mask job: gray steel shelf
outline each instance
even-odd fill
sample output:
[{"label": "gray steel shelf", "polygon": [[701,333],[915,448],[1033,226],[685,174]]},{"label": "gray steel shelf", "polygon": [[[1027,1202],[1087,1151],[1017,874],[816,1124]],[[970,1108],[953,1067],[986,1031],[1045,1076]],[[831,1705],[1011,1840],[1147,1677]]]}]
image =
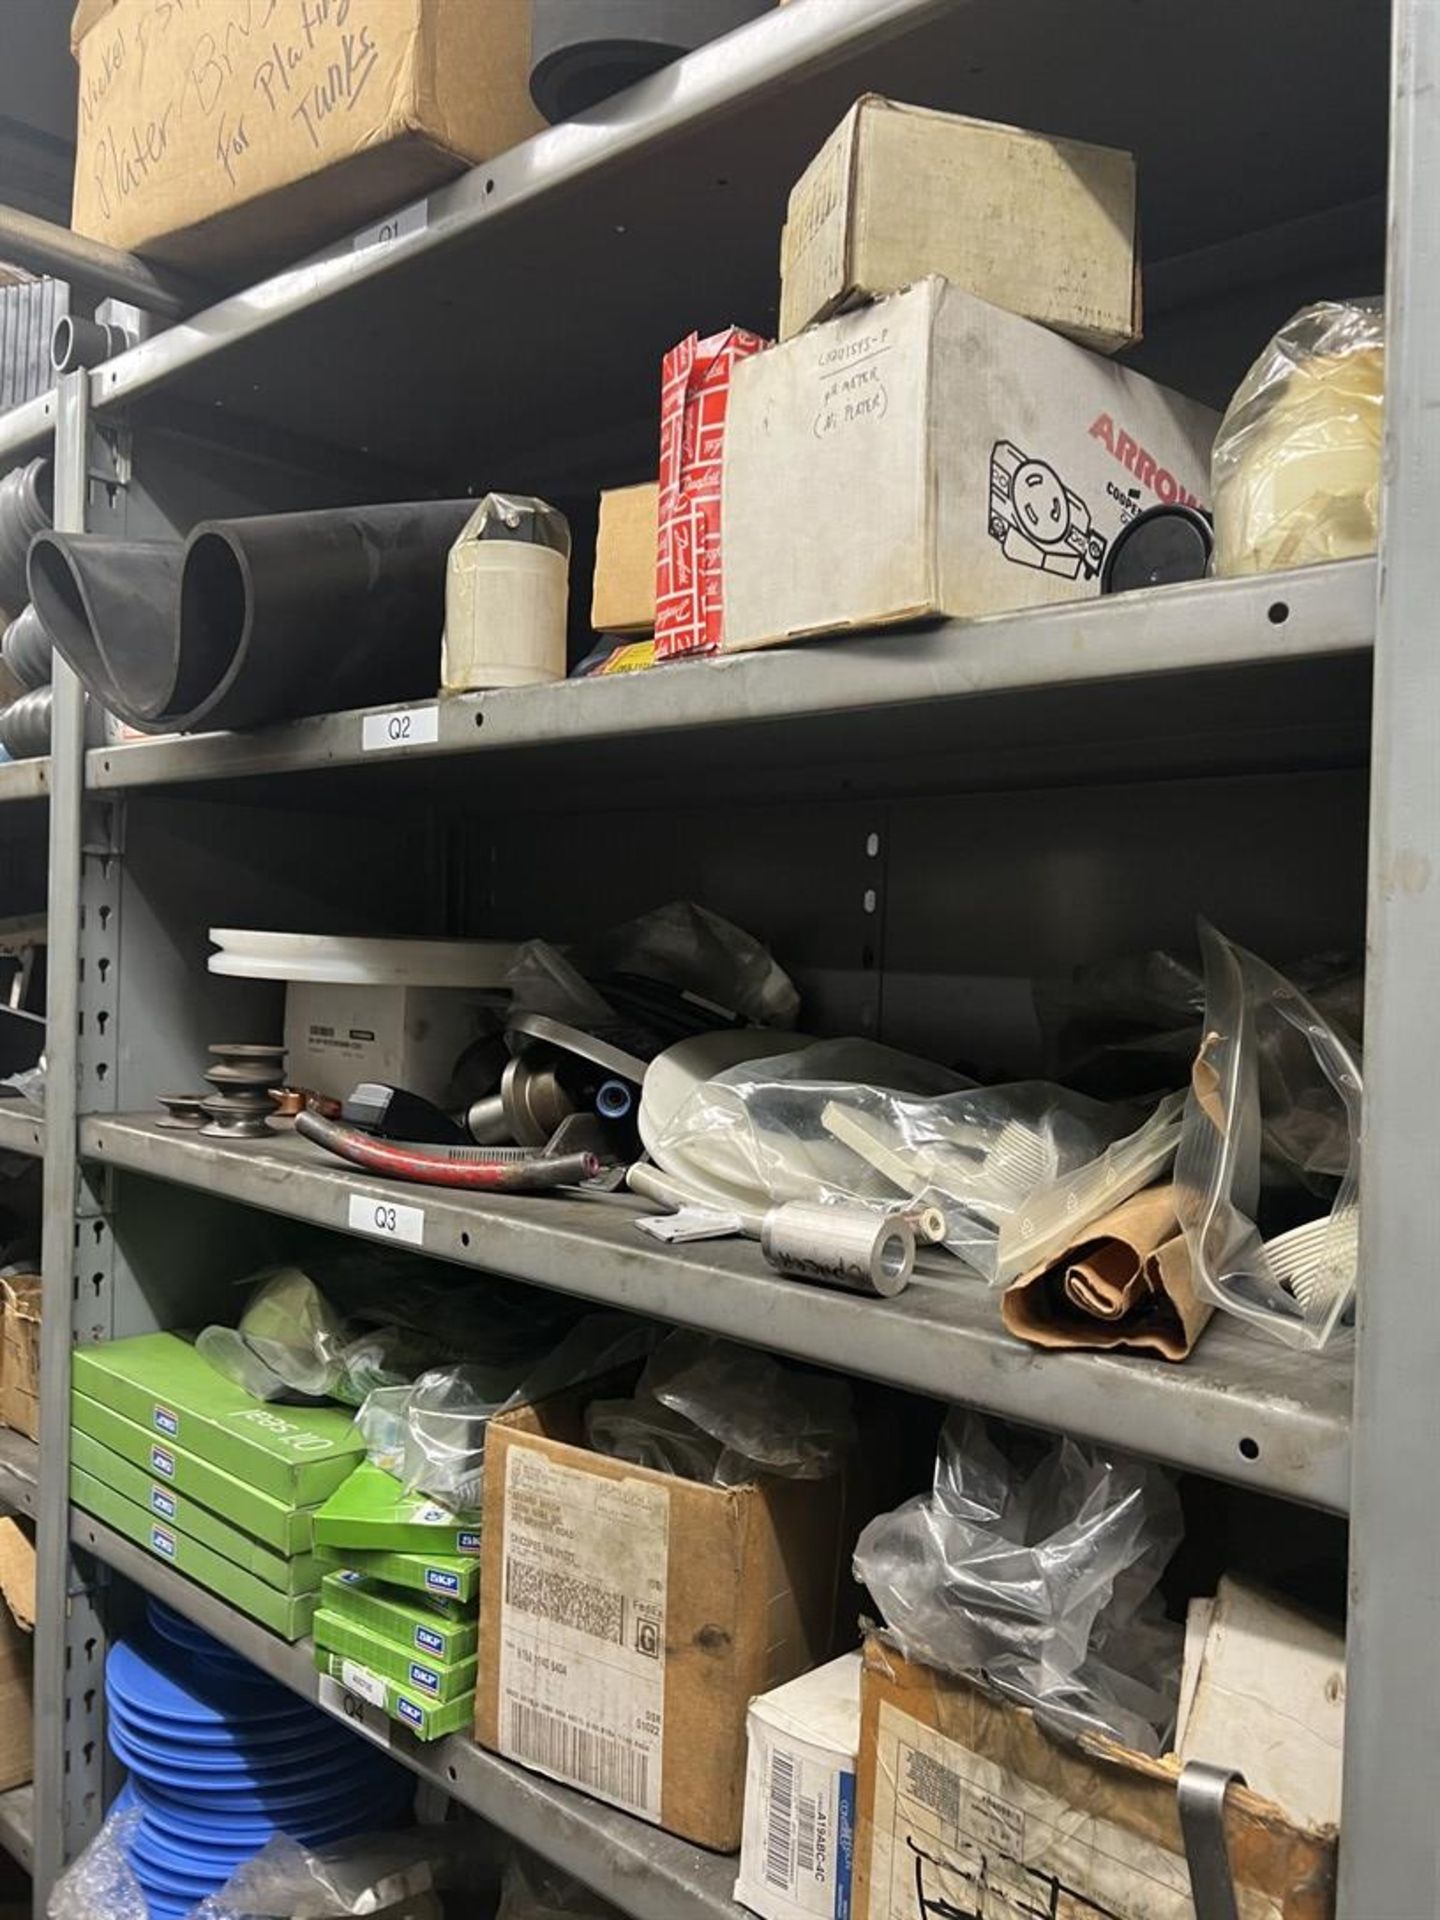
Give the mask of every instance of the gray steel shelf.
[{"label": "gray steel shelf", "polygon": [[34,1820],[34,1787],[27,1783],[0,1794],[0,1846],[28,1873],[33,1864]]},{"label": "gray steel shelf", "polygon": [[44,1155],[45,1123],[43,1117],[16,1102],[0,1102],[0,1149],[40,1157]]},{"label": "gray steel shelf", "polygon": [[40,449],[53,433],[56,417],[55,393],[51,390],[0,414],[0,473],[26,455]]},{"label": "gray steel shelf", "polygon": [[37,1485],[39,1466],[39,1449],[34,1441],[7,1428],[0,1427],[0,1510],[34,1516],[36,1512]]},{"label": "gray steel shelf", "polygon": [[[1128,147],[1140,158],[1148,262],[1181,260],[1236,236],[1289,223],[1384,192],[1388,10],[1355,0],[1334,0],[1320,37],[1304,0],[1214,0],[1177,61],[1174,38],[1189,22],[1183,6],[1097,0],[1081,9],[1052,0],[1019,11],[1007,0],[805,0],[773,11],[588,115],[545,132],[428,196],[426,225],[386,247],[343,241],[157,335],[95,371],[90,395],[101,412],[158,393],[428,474],[505,471],[532,488],[595,452],[595,435],[654,419],[660,349],[699,323],[773,323],[779,235],[789,188],[856,95],[866,91]],[[418,349],[417,316],[427,316],[439,354]],[[574,351],[578,323],[596,351]],[[653,459],[653,435],[646,433],[636,457]]]},{"label": "gray steel shelf", "polygon": [[1116,1444],[1192,1470],[1342,1513],[1348,1502],[1350,1366],[1345,1354],[1301,1355],[1218,1315],[1195,1356],[1183,1367],[1113,1356],[1050,1353],[1024,1346],[1004,1332],[994,1295],[980,1283],[918,1281],[893,1301],[818,1292],[771,1275],[753,1246],[737,1242],[666,1248],[634,1230],[639,1204],[544,1197],[473,1197],[364,1178],[291,1133],[266,1142],[228,1143],[163,1130],[148,1116],[84,1120],[81,1153],[99,1162],[349,1234],[351,1196],[423,1208],[423,1251],[451,1262],[768,1347],[806,1360],[1010,1418]]},{"label": "gray steel shelf", "polygon": [[[50,761],[48,755],[33,758],[0,762],[0,805],[13,802],[29,801],[49,797]],[[3,455],[0,455],[0,470],[4,469]]]},{"label": "gray steel shelf", "polygon": [[[623,1813],[487,1753],[460,1735],[425,1745],[397,1725],[390,1735],[390,1752],[406,1767],[609,1899],[634,1920],[742,1920],[742,1912],[729,1897],[735,1874],[735,1859],[706,1852]],[[71,1506],[71,1541],[233,1648],[282,1684],[313,1703],[320,1692],[309,1641],[286,1643],[146,1551]]]},{"label": "gray steel shelf", "polygon": [[1008,755],[1041,756],[1050,775],[1068,750],[1091,760],[1105,739],[1122,742],[1133,774],[1153,752],[1159,769],[1174,774],[1187,762],[1270,765],[1364,751],[1376,585],[1374,561],[1359,560],[1259,578],[1215,581],[891,634],[669,666],[651,672],[456,697],[409,710],[436,710],[434,742],[365,750],[365,713],[346,712],[247,733],[175,737],[94,748],[87,755],[87,785],[107,790],[364,768],[414,772],[463,758],[465,787],[564,755],[567,775],[672,774],[679,746],[688,775],[725,764],[748,780],[758,765],[831,761],[851,774],[864,760],[891,759],[912,779],[934,758],[953,773],[961,753],[969,781]]}]

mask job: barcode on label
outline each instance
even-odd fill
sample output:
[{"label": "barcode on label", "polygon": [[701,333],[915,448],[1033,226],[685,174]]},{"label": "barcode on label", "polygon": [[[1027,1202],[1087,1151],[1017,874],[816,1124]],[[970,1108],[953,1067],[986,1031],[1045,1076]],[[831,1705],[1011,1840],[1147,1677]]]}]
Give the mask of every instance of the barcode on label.
[{"label": "barcode on label", "polygon": [[795,1796],[795,1764],[792,1756],[776,1751],[771,1756],[765,1872],[766,1883],[787,1891],[792,1884],[791,1843]]},{"label": "barcode on label", "polygon": [[814,1877],[816,1862],[817,1814],[817,1801],[812,1797],[802,1796],[798,1800],[797,1843],[797,1873],[805,1877]]},{"label": "barcode on label", "polygon": [[625,1807],[645,1811],[648,1805],[649,1756],[608,1734],[592,1732],[525,1703],[511,1699],[509,1754]]},{"label": "barcode on label", "polygon": [[615,1645],[624,1645],[624,1599],[620,1593],[579,1579],[557,1570],[512,1558],[505,1562],[505,1606],[554,1621]]}]

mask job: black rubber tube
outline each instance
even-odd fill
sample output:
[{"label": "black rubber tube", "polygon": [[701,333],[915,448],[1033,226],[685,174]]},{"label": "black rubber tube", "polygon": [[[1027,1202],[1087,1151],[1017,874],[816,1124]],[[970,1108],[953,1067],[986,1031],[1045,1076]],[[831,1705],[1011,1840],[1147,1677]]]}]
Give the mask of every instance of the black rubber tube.
[{"label": "black rubber tube", "polygon": [[106,708],[131,725],[148,732],[241,728],[348,708],[424,697],[438,690],[447,553],[475,507],[470,500],[362,507],[201,523],[182,547],[121,542],[85,535],[43,534],[30,547],[31,597],[57,649]]}]

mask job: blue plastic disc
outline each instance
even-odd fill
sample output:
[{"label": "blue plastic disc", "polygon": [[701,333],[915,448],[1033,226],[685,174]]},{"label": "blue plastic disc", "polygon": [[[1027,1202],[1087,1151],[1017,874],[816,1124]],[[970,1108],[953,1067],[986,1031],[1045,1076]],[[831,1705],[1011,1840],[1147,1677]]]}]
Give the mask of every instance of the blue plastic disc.
[{"label": "blue plastic disc", "polygon": [[145,1650],[122,1640],[111,1650],[106,1663],[106,1690],[139,1717],[188,1723],[229,1719],[261,1721],[293,1715],[296,1702],[275,1683],[257,1672],[252,1682],[238,1675],[180,1674],[147,1657]]},{"label": "blue plastic disc", "polygon": [[220,1755],[233,1752],[258,1753],[309,1739],[317,1733],[316,1718],[308,1713],[297,1714],[293,1721],[276,1720],[254,1723],[202,1725],[196,1722],[181,1729],[180,1723],[145,1719],[112,1695],[106,1697],[109,1722],[121,1725],[130,1737],[143,1741],[183,1739],[188,1750]]},{"label": "blue plastic disc", "polygon": [[[144,1784],[165,1803],[226,1813],[252,1811],[279,1819],[284,1815],[299,1816],[336,1807],[342,1795],[357,1801],[363,1810],[396,1776],[372,1764],[332,1768],[322,1777],[297,1786],[287,1784],[229,1788],[212,1784],[179,1767],[163,1768],[147,1765],[137,1770]],[[132,1764],[118,1742],[114,1744],[117,1757]]]},{"label": "blue plastic disc", "polygon": [[312,1778],[316,1766],[344,1754],[328,1728],[306,1729],[300,1737],[255,1744],[244,1742],[227,1747],[165,1740],[146,1728],[136,1729],[133,1723],[112,1712],[109,1725],[126,1750],[120,1757],[144,1771],[149,1763],[167,1767],[179,1760],[197,1773],[222,1781],[263,1780],[302,1773]]}]

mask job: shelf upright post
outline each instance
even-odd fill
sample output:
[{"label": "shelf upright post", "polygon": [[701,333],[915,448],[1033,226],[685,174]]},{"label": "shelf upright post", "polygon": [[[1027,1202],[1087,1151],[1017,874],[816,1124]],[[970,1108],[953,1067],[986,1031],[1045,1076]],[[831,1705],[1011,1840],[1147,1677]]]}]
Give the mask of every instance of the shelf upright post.
[{"label": "shelf upright post", "polygon": [[1432,1920],[1440,1911],[1440,1511],[1434,1490],[1440,1457],[1440,1314],[1436,1298],[1440,1258],[1440,637],[1440,233],[1435,197],[1440,188],[1440,9],[1433,0],[1394,0],[1386,395],[1373,721],[1359,1335],[1353,1433],[1346,1744],[1339,1911],[1342,1920]]},{"label": "shelf upright post", "polygon": [[[103,1640],[90,1594],[74,1573],[70,1551],[68,1498],[70,1354],[77,1304],[79,1022],[85,697],[77,678],[57,656],[55,661],[50,800],[46,1067],[46,1146],[43,1191],[40,1465],[37,1506],[37,1612],[34,1671],[35,1913],[42,1917],[53,1880],[98,1824],[103,1763],[101,1696]],[[55,525],[64,531],[85,529],[89,457],[88,375],[80,371],[58,381],[55,450]]]}]

